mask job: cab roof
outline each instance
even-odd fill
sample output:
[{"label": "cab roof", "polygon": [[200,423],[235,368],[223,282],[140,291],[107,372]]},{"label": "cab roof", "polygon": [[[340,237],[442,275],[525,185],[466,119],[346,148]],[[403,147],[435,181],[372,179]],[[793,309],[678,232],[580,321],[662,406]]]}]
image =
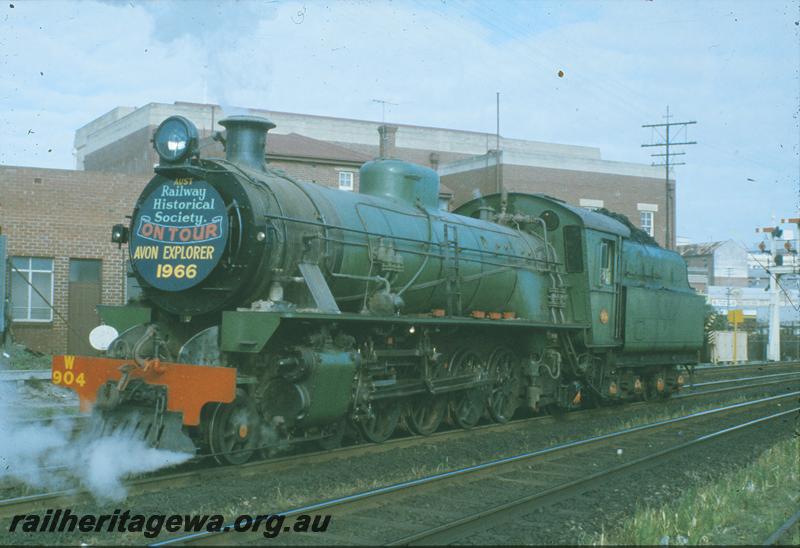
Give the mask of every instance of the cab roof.
[{"label": "cab roof", "polygon": [[509,193],[509,197],[513,195],[524,196],[532,196],[552,203],[554,207],[569,211],[579,218],[584,227],[618,235],[628,239],[631,235],[630,229],[620,222],[604,214],[595,212],[585,208],[570,205],[559,199],[543,194]]}]

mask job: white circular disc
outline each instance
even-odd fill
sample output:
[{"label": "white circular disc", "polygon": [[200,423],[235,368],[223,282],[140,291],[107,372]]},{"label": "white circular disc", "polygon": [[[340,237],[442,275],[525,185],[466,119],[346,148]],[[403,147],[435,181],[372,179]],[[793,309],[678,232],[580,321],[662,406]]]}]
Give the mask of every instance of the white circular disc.
[{"label": "white circular disc", "polygon": [[92,330],[89,335],[89,341],[92,347],[98,350],[104,351],[108,349],[109,346],[119,335],[116,329],[108,325],[99,325]]}]

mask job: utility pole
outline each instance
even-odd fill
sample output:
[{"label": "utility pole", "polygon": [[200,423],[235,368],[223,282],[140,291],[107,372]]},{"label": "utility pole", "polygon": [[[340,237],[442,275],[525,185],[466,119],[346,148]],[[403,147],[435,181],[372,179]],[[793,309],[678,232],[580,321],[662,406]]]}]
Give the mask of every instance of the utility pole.
[{"label": "utility pole", "polygon": [[[665,119],[666,123],[641,125],[645,128],[653,128],[663,140],[662,142],[640,145],[644,147],[664,147],[665,153],[650,154],[654,157],[664,157],[664,163],[652,163],[653,166],[665,166],[666,209],[665,213],[666,245],[667,249],[673,249],[675,245],[675,229],[672,222],[672,216],[674,212],[675,190],[674,185],[670,185],[669,172],[670,166],[685,165],[685,162],[671,162],[670,158],[674,156],[685,155],[685,152],[671,152],[670,147],[682,145],[695,145],[695,141],[672,142],[671,128],[679,126],[677,131],[684,130],[684,139],[686,134],[688,125],[696,124],[696,121],[676,122],[670,122],[669,106],[667,106]],[[663,134],[656,128],[664,128]]]},{"label": "utility pole", "polygon": [[727,300],[727,311],[729,312],[731,309],[731,298],[732,292],[731,281],[732,273],[733,269],[729,267],[727,269],[728,280],[727,278],[727,288],[726,292]]},{"label": "utility pole", "polygon": [[505,208],[505,202],[506,198],[503,192],[502,183],[500,173],[500,93],[499,90],[496,94],[496,138],[495,161],[495,182],[496,192],[501,194],[501,207]]},{"label": "utility pole", "polygon": [[499,150],[500,146],[500,94],[499,90],[496,94],[496,149]]}]

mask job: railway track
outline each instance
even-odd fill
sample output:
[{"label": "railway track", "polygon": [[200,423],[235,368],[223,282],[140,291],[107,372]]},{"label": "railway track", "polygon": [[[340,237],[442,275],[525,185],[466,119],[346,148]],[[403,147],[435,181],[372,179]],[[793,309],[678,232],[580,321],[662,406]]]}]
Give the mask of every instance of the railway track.
[{"label": "railway track", "polygon": [[[430,436],[404,435],[380,444],[355,444],[331,450],[317,451],[303,449],[279,458],[253,461],[243,465],[211,466],[202,465],[203,458],[197,458],[177,473],[157,473],[128,482],[131,495],[147,494],[174,487],[178,488],[192,485],[203,480],[204,474],[213,469],[215,477],[250,475],[281,472],[299,465],[314,465],[345,457],[354,457],[369,453],[378,453],[420,445],[434,441],[442,443],[465,438],[479,432],[506,432],[521,428],[528,428],[538,423],[544,425],[559,422],[578,422],[588,415],[597,418],[601,418],[665,403],[661,401],[651,402],[642,401],[619,406],[577,410],[555,416],[545,415],[514,420],[504,424],[484,424],[469,430],[454,428],[439,431]],[[667,402],[688,399],[704,398],[718,394],[762,388],[800,380],[800,371],[794,374],[780,374],[776,377],[766,378],[759,377],[717,381],[695,385],[670,398]],[[52,505],[73,501],[89,494],[77,489],[69,489],[55,492],[35,494],[0,500],[0,516],[32,509],[46,502]],[[42,424],[51,424],[55,422],[71,422],[78,431],[89,424],[91,417],[87,415],[73,415],[21,420],[19,425]],[[0,483],[0,489],[8,488]],[[722,386],[715,387],[715,382]]]},{"label": "railway track", "polygon": [[[672,398],[693,397],[698,394],[697,390],[719,385],[752,381],[756,382],[746,385],[742,385],[741,388],[748,388],[764,381],[764,385],[773,384],[767,379],[791,378],[795,375],[800,375],[800,362],[796,361],[778,363],[761,362],[731,366],[709,366],[694,373],[692,382],[684,386],[682,392]],[[20,381],[49,379],[49,371],[35,370],[22,370],[18,371],[0,371],[0,382],[9,381]],[[67,413],[38,418],[28,418],[16,422],[20,424],[33,424],[37,423],[46,424],[57,421],[71,420],[81,425],[87,422],[88,415],[73,413]],[[730,379],[724,378],[730,373],[740,373],[747,370],[764,371],[762,375],[754,375]],[[706,377],[711,377],[715,380],[699,382]],[[63,406],[60,406],[52,410],[61,410]],[[721,374],[723,378],[717,379]]]},{"label": "railway track", "polygon": [[51,371],[48,369],[35,369],[33,370],[0,370],[0,382],[12,382],[36,380],[49,380],[51,377]]},{"label": "railway track", "polygon": [[754,362],[745,364],[729,365],[701,365],[693,367],[691,378],[695,380],[721,379],[731,377],[747,376],[747,374],[756,375],[769,372],[773,373],[791,371],[800,369],[800,361],[792,360],[794,361],[776,362]]},{"label": "railway track", "polygon": [[684,387],[684,390],[671,398],[678,399],[695,397],[713,393],[721,393],[734,390],[741,389],[772,385],[794,380],[800,377],[800,372],[792,372],[788,373],[778,373],[758,376],[700,382],[695,382]]},{"label": "railway track", "polygon": [[[278,513],[286,517],[314,514],[330,515],[333,526],[320,538],[327,543],[410,545],[446,544],[458,541],[478,531],[484,531],[541,508],[603,486],[608,482],[660,464],[680,454],[800,411],[794,401],[786,408],[785,403],[800,396],[800,390],[789,393],[721,407],[558,445],[481,464],[286,510]],[[226,531],[218,533],[199,533],[179,536],[153,545],[240,543],[256,542],[263,538],[256,534],[225,535]],[[302,541],[298,533],[280,537],[283,542]]]},{"label": "railway track", "polygon": [[788,360],[779,362],[775,362],[759,360],[748,361],[748,362],[733,364],[721,364],[701,363],[693,368],[698,371],[709,370],[733,370],[751,368],[773,367],[790,366],[795,366],[800,364],[800,360]]},{"label": "railway track", "polygon": [[[800,366],[800,361],[794,360],[782,362],[771,362],[757,361],[732,365],[723,365],[703,364],[693,367],[695,376],[715,375],[731,373],[736,373],[748,370],[777,370],[782,368],[795,367]],[[26,370],[0,370],[0,382],[13,382],[46,381],[51,378],[51,371],[48,369],[30,369]]]},{"label": "railway track", "polygon": [[[786,545],[792,545],[797,546],[798,540],[800,540],[800,510],[791,516],[763,542],[763,546]],[[794,535],[791,534],[794,529]]]},{"label": "railway track", "polygon": [[[547,415],[515,420],[505,424],[488,424],[479,426],[467,431],[459,429],[444,430],[427,437],[410,435],[396,438],[380,444],[357,444],[331,450],[306,452],[234,466],[203,466],[197,461],[176,473],[167,471],[136,479],[128,482],[129,495],[133,496],[192,486],[204,481],[206,473],[213,471],[215,479],[229,477],[256,476],[266,473],[274,474],[301,466],[322,464],[338,458],[351,458],[372,453],[377,454],[430,443],[444,443],[461,439],[483,432],[507,432],[522,428],[534,427],[538,423],[543,425],[556,423],[577,422],[590,415],[594,418],[618,415],[658,404],[663,402],[636,402],[620,407],[616,406],[575,411],[556,416]],[[34,511],[43,507],[56,507],[74,503],[90,495],[78,488],[13,497],[0,501],[0,517]],[[800,381],[800,372],[792,374],[780,374],[766,378],[755,378],[756,382],[750,382],[752,377],[743,378],[741,384],[725,380],[698,384],[686,391],[672,397],[669,401],[697,398],[735,391],[741,391],[778,385],[793,381]],[[40,419],[45,423],[55,420],[78,420],[79,426],[89,422],[87,416],[81,415],[67,419],[54,418]],[[33,419],[25,422],[35,423],[41,420]]]},{"label": "railway track", "polygon": [[[783,375],[789,376],[795,373],[800,373],[800,361],[777,362],[757,362],[745,364],[721,366],[707,364],[696,367],[691,378],[692,382],[683,387],[683,392],[678,397],[690,397],[685,395],[690,394],[697,389],[722,384],[764,380],[768,378]],[[20,424],[48,424],[54,422],[73,421],[79,429],[88,421],[88,416],[72,412],[73,404],[61,404],[57,406],[36,408],[35,413],[48,413],[49,416],[22,419],[16,422]],[[22,382],[50,380],[50,370],[0,370],[0,382]],[[751,370],[762,374],[730,379],[725,378],[732,374],[740,374]],[[714,379],[709,381],[703,381],[708,378]],[[68,408],[68,412],[62,412]]]}]

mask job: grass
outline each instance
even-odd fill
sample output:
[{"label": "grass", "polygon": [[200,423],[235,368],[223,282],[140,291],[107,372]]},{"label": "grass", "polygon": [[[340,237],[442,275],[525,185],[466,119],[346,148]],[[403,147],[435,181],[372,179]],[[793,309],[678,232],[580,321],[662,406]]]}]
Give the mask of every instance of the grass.
[{"label": "grass", "polygon": [[[308,493],[287,492],[279,486],[262,498],[269,501],[271,512],[285,511],[323,500],[335,499],[401,482],[422,478],[449,471],[450,469],[446,462],[433,467],[427,466],[415,466],[404,472],[386,475],[378,479],[357,479],[352,483],[334,486],[325,490],[323,496],[311,489]],[[224,508],[226,516],[234,516],[246,513],[253,510],[249,505],[254,504],[263,506],[263,501],[258,503],[251,503],[250,500],[260,500],[254,496],[228,505]]]},{"label": "grass", "polygon": [[703,545],[762,544],[800,505],[800,440],[796,437],[781,442],[766,451],[753,463],[732,471],[713,482],[690,488],[678,500],[657,508],[638,508],[634,515],[615,529],[594,534],[581,539],[581,544],[604,545],[617,545],[698,544]]},{"label": "grass", "polygon": [[695,405],[685,404],[678,408],[670,410],[662,408],[649,409],[638,415],[625,419],[618,420],[613,426],[593,430],[593,435],[597,436],[620,430],[624,430],[661,421],[673,419],[700,412],[711,410],[723,406],[727,406],[754,400],[744,396],[736,396],[723,402],[715,401],[704,403],[699,403]]},{"label": "grass", "polygon": [[10,343],[4,348],[0,347],[0,352],[8,354],[8,358],[4,355],[0,356],[0,363],[2,367],[11,370],[46,369],[50,369],[52,356],[48,354],[44,354],[32,351],[23,345]]},{"label": "grass", "polygon": [[[285,492],[278,487],[260,499],[269,501],[272,508],[289,509],[326,499],[336,498],[405,481],[417,479],[432,475],[486,462],[487,458],[476,460],[470,459],[452,464],[446,455],[443,461],[434,466],[413,466],[408,469],[385,475],[378,479],[360,479],[351,484],[333,485],[325,489],[309,489],[306,493]],[[640,414],[632,418],[612,420],[602,428],[594,429],[594,435],[601,435],[632,427],[683,416],[692,413],[719,407],[721,402],[710,402],[693,404],[688,402],[677,409],[656,408],[649,412]],[[530,451],[576,439],[574,435],[557,436],[545,443],[540,441],[524,444],[525,450]],[[232,515],[247,513],[248,509],[241,501],[233,501],[225,510]],[[744,396],[738,396],[724,401],[726,405],[744,402],[750,399]],[[590,539],[583,543],[592,543]]]}]

